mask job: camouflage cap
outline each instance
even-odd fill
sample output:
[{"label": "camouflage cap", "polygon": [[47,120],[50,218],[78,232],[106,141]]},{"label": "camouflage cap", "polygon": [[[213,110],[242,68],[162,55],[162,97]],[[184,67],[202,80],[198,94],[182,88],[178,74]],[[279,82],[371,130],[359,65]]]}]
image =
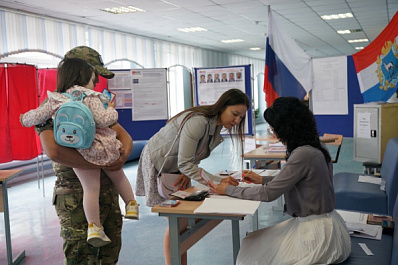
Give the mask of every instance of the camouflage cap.
[{"label": "camouflage cap", "polygon": [[100,75],[108,79],[109,79],[113,78],[115,74],[107,69],[108,68],[105,68],[100,54],[95,50],[87,46],[79,46],[72,49],[65,54],[65,58],[79,58],[86,61],[87,62],[94,67],[95,72]]}]

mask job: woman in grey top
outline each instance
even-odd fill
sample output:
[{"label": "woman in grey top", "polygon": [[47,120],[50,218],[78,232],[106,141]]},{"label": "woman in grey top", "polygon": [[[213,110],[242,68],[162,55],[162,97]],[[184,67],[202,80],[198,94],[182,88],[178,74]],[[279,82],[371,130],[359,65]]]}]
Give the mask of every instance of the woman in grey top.
[{"label": "woman in grey top", "polygon": [[[166,176],[157,177],[162,173],[176,173],[176,178],[171,180],[173,185],[183,189],[189,187],[191,178],[207,186],[207,183],[201,178],[200,173],[202,169],[198,167],[200,161],[210,156],[211,151],[224,140],[220,134],[222,127],[228,129],[229,133],[236,138],[242,149],[243,141],[245,118],[250,102],[246,94],[238,89],[230,89],[222,94],[220,98],[212,105],[207,105],[197,106],[186,110],[171,118],[163,128],[150,139],[144,148],[140,158],[137,174],[136,194],[141,196],[146,195],[146,204],[149,206],[155,206],[169,197],[158,183],[166,182],[170,181],[162,179]],[[170,264],[169,233],[167,229],[164,239],[164,252],[166,264]],[[234,178],[230,177],[222,179],[207,172],[205,173],[214,181],[238,185],[238,183]],[[187,223],[180,223],[180,229],[186,228]],[[186,263],[186,253],[182,255],[182,261]]]},{"label": "woman in grey top", "polygon": [[335,210],[335,200],[333,184],[333,169],[330,156],[325,146],[320,142],[314,117],[311,111],[296,98],[292,97],[283,97],[275,100],[274,104],[264,112],[264,117],[279,140],[287,146],[286,163],[276,177],[263,177],[253,172],[245,172],[244,181],[249,181],[260,185],[253,187],[236,187],[223,182],[218,185],[211,183],[211,191],[239,198],[269,202],[275,200],[280,196],[284,194],[285,202],[285,210],[292,218],[273,226],[253,232],[243,240],[237,261],[237,265],[248,264],[293,264],[297,265],[341,263],[348,258],[351,248],[350,237],[343,220]]}]

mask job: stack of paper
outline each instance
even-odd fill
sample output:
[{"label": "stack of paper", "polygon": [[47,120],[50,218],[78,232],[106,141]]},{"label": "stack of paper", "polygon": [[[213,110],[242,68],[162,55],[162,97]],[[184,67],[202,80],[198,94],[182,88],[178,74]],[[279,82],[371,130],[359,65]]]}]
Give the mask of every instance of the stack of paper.
[{"label": "stack of paper", "polygon": [[265,148],[265,151],[268,153],[282,153],[286,152],[286,147],[268,147],[270,148]]},{"label": "stack of paper", "polygon": [[358,223],[346,222],[347,227],[350,234],[352,236],[372,239],[381,240],[382,232],[382,227],[379,225],[374,225],[364,224]]},{"label": "stack of paper", "polygon": [[285,147],[285,145],[283,143],[279,142],[275,143],[273,143],[269,144],[269,147]]},{"label": "stack of paper", "polygon": [[202,213],[212,213],[229,214],[233,214],[254,215],[260,204],[260,201],[255,201],[238,199],[225,196],[220,197],[216,197],[206,198],[202,204],[194,212],[195,214]]},{"label": "stack of paper", "polygon": [[345,222],[349,232],[351,236],[358,237],[381,240],[382,232],[382,226],[378,225],[373,225],[367,224],[368,214],[356,212],[340,210],[336,210],[341,216]]}]

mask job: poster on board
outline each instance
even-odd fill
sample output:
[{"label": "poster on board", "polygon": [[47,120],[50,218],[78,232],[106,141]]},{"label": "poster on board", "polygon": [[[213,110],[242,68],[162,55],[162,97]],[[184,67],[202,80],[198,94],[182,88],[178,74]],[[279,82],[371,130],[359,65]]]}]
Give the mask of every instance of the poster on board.
[{"label": "poster on board", "polygon": [[168,120],[167,89],[167,69],[163,68],[157,69],[138,69],[114,71],[116,76],[108,81],[108,86],[109,90],[116,94],[115,101],[115,109],[132,109],[132,121]]},{"label": "poster on board", "polygon": [[[196,105],[210,105],[215,103],[223,93],[230,89],[235,88],[240,90],[248,95],[250,102],[252,98],[250,65],[245,65],[241,66],[218,67],[214,68],[195,68],[196,98]],[[252,107],[250,107],[246,115],[245,134],[253,134],[253,131]],[[223,129],[223,133],[227,133],[227,131]]]},{"label": "poster on board", "polygon": [[314,79],[314,85],[312,91],[312,101],[313,111],[315,115],[348,115],[348,96],[347,73],[347,56],[338,56],[340,57],[317,58],[313,59]]}]

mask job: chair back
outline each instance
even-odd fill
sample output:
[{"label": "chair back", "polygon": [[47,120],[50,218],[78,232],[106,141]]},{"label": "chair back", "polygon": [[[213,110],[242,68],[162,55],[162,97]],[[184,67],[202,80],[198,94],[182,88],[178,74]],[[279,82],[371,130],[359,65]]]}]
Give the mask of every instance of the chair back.
[{"label": "chair back", "polygon": [[383,159],[380,173],[382,180],[386,182],[385,189],[387,197],[387,207],[388,213],[391,217],[393,214],[393,210],[397,196],[398,190],[398,137],[392,138],[388,141],[384,155]]},{"label": "chair back", "polygon": [[335,158],[332,158],[332,162],[335,163],[339,162],[338,161],[340,151],[343,140],[343,135],[336,134],[332,134],[324,133],[323,137],[326,138],[335,138],[337,139],[332,142],[325,142],[326,145],[331,145],[338,146],[336,152]]},{"label": "chair back", "polygon": [[398,263],[398,198],[397,196],[395,203],[394,211],[393,213],[394,225],[393,244],[392,248],[391,265],[397,265]]}]

